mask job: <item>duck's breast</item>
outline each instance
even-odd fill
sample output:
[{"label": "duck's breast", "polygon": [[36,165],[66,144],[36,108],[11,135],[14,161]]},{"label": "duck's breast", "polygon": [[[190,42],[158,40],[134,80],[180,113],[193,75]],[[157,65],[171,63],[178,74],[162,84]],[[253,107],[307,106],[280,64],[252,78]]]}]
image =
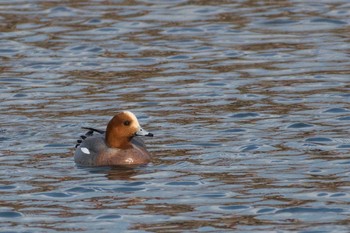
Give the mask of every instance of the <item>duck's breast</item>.
[{"label": "duck's breast", "polygon": [[96,159],[96,165],[99,166],[114,166],[135,165],[139,165],[146,164],[150,161],[150,157],[146,150],[145,151],[137,147],[133,147],[135,148],[125,149],[110,148],[104,153],[99,155]]}]

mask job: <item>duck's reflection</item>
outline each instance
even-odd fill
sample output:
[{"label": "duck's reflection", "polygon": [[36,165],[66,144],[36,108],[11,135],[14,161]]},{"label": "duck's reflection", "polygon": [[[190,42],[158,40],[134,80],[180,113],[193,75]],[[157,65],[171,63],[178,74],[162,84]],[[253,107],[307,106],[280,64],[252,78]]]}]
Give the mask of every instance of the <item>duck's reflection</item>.
[{"label": "duck's reflection", "polygon": [[82,168],[84,169],[91,173],[98,174],[104,174],[106,175],[104,176],[110,180],[136,180],[135,176],[146,173],[145,166],[115,166],[111,167],[94,167]]},{"label": "duck's reflection", "polygon": [[106,173],[106,177],[110,180],[134,180],[137,178],[133,178],[137,175],[143,173],[143,170],[137,167],[127,167],[123,166],[125,167],[113,167]]}]

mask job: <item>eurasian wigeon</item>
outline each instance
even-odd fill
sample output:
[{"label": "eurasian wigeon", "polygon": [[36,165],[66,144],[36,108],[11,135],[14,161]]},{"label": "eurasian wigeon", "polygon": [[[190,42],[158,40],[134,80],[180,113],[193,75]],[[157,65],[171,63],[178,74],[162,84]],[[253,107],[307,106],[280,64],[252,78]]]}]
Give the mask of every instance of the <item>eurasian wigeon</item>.
[{"label": "eurasian wigeon", "polygon": [[76,149],[74,157],[76,164],[84,166],[126,166],[147,164],[150,160],[150,155],[147,151],[144,143],[141,138],[137,138],[134,136],[148,136],[153,137],[153,134],[146,131],[141,128],[135,115],[129,111],[124,111],[115,115],[109,122],[105,131],[92,128],[86,128],[88,131],[85,135],[81,136],[81,140],[77,141]]}]

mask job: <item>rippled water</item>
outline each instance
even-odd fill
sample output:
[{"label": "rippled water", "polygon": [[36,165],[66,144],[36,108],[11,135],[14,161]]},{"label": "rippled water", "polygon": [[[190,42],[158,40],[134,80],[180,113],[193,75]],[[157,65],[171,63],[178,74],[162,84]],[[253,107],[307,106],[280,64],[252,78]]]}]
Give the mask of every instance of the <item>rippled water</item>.
[{"label": "rippled water", "polygon": [[[350,105],[350,2],[345,0],[301,1],[208,1],[204,0],[152,1],[118,1],[84,0],[75,1],[5,0],[0,2],[0,198],[0,228],[2,232],[214,232],[348,232],[350,228],[350,157]],[[82,133],[81,126],[105,127],[109,119],[119,110],[130,110],[135,112],[144,128],[157,136],[145,141],[153,157],[152,164],[132,170],[79,168],[74,165],[73,156],[75,140]]]}]

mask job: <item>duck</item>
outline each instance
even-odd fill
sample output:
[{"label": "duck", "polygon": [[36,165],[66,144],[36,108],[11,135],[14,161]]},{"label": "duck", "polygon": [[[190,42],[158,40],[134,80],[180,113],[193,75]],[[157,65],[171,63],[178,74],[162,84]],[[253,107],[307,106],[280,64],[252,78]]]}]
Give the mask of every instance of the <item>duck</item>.
[{"label": "duck", "polygon": [[108,123],[105,131],[88,127],[81,127],[84,129],[88,130],[86,134],[81,136],[75,147],[74,160],[77,165],[82,166],[127,166],[144,165],[150,162],[151,156],[147,150],[144,142],[139,136],[153,137],[152,133],[148,132],[141,127],[135,115],[129,111],[123,111],[116,114]]}]

